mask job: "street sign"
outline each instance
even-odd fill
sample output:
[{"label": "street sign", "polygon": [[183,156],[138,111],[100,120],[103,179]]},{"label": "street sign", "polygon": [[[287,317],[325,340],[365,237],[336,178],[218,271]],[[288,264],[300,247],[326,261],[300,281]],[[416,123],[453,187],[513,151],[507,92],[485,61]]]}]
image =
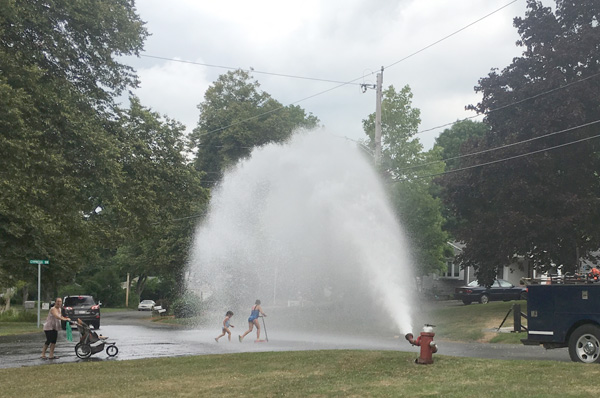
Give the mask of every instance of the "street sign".
[{"label": "street sign", "polygon": [[41,265],[49,265],[49,260],[40,260],[34,259],[29,261],[30,264],[37,264],[38,266],[38,297],[37,326],[39,329],[40,325],[40,314],[41,292]]},{"label": "street sign", "polygon": [[29,263],[32,264],[40,264],[49,265],[49,260],[29,260]]}]

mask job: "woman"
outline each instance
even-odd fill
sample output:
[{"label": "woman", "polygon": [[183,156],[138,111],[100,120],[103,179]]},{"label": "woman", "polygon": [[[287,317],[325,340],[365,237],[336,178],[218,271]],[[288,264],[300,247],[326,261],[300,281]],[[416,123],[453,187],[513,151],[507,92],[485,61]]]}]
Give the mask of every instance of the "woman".
[{"label": "woman", "polygon": [[250,317],[248,318],[249,328],[243,335],[239,336],[239,341],[242,342],[243,338],[249,333],[253,330],[253,326],[256,326],[257,332],[257,338],[255,342],[260,342],[260,325],[258,321],[258,317],[262,315],[262,316],[266,317],[267,316],[262,310],[261,305],[260,307],[261,302],[260,300],[256,300],[255,304],[252,308]]},{"label": "woman", "polygon": [[[48,359],[58,359],[59,357],[54,355],[54,351],[57,340],[59,330],[61,326],[61,321],[70,321],[70,318],[62,316],[61,312],[62,302],[62,298],[57,298],[54,305],[49,312],[43,328],[46,338],[41,355],[41,359],[45,360]],[[50,346],[49,357],[46,357],[46,351]]]}]

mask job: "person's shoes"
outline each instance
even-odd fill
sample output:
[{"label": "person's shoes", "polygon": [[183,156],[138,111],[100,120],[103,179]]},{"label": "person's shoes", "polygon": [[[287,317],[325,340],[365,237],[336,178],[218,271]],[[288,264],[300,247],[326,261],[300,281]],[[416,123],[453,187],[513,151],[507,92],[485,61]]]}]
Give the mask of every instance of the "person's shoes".
[{"label": "person's shoes", "polygon": [[242,338],[241,335],[238,335],[239,342],[241,343],[242,342]]},{"label": "person's shoes", "polygon": [[214,339],[218,344],[218,338],[214,338]]},{"label": "person's shoes", "polygon": [[60,358],[59,356],[56,356],[52,357],[47,358],[51,360],[57,359],[61,359]]},{"label": "person's shoes", "polygon": [[48,360],[48,357],[42,356],[39,358],[42,360]]}]

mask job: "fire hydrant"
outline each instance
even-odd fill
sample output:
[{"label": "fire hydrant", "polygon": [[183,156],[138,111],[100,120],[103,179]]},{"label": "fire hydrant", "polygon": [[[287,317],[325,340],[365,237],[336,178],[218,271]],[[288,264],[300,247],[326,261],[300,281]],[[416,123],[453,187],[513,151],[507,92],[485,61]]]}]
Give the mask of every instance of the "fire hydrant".
[{"label": "fire hydrant", "polygon": [[421,347],[420,352],[420,357],[415,360],[415,363],[420,364],[433,364],[432,354],[437,352],[437,346],[433,339],[435,335],[433,331],[434,325],[426,324],[425,325],[419,337],[415,340],[413,340],[413,334],[409,333],[405,335],[406,340],[412,345]]}]

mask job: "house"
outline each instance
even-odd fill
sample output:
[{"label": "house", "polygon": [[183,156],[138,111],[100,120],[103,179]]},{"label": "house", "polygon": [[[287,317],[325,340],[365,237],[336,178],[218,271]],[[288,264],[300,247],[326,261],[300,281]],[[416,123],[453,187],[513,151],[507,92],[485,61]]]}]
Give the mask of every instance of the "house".
[{"label": "house", "polygon": [[[461,265],[456,261],[456,257],[463,251],[465,245],[459,242],[448,242],[453,251],[453,255],[447,258],[446,263],[446,271],[440,274],[432,274],[422,277],[417,282],[420,291],[426,295],[436,299],[451,299],[456,288],[467,284],[476,279],[475,270],[471,267],[461,268]],[[522,278],[531,278],[536,277],[535,272],[529,265],[526,259],[522,257],[518,257],[514,262],[503,267],[497,278],[506,280],[514,285],[520,285]]]}]

